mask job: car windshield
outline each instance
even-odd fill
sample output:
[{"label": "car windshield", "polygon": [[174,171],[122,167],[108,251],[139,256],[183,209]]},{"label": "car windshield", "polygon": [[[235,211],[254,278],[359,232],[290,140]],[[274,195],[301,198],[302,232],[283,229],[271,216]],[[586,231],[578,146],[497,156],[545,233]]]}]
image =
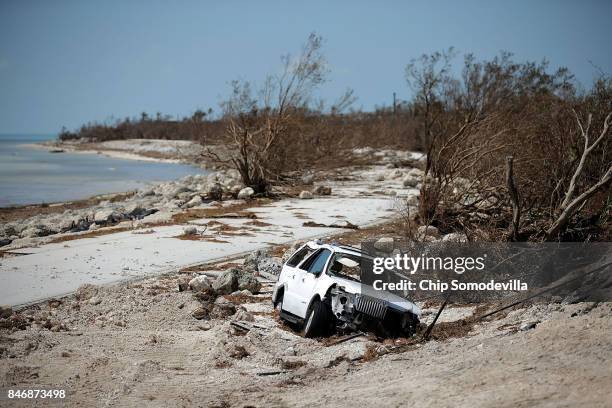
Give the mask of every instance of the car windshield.
[{"label": "car windshield", "polygon": [[358,282],[360,282],[360,271],[361,273],[360,264],[361,259],[359,256],[345,253],[335,253],[332,261],[327,271],[329,275],[343,278]]}]

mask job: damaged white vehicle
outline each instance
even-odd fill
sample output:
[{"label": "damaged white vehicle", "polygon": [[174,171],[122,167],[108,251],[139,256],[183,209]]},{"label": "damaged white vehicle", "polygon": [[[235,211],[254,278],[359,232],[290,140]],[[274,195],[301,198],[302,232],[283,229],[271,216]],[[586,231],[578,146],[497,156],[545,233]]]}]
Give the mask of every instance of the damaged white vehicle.
[{"label": "damaged white vehicle", "polygon": [[326,334],[335,329],[344,330],[371,330],[380,332],[387,336],[409,336],[415,333],[421,312],[420,308],[408,300],[389,292],[376,290],[371,286],[360,283],[360,261],[368,255],[353,247],[310,241],[296,251],[283,266],[272,295],[272,301],[282,319],[302,328],[302,334],[306,337],[313,337]]}]

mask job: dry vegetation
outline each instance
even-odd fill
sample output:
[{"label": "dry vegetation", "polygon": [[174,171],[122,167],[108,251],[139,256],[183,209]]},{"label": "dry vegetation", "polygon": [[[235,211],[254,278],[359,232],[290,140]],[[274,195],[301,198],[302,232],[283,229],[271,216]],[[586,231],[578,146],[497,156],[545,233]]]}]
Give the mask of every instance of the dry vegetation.
[{"label": "dry vegetation", "polygon": [[239,171],[243,182],[260,194],[271,194],[274,186],[296,178],[309,170],[355,164],[351,149],[358,147],[390,147],[427,152],[426,178],[421,190],[421,206],[418,223],[434,225],[444,232],[462,231],[471,239],[500,240],[610,240],[610,188],[612,174],[609,130],[612,108],[612,78],[602,73],[590,89],[580,90],[570,72],[563,68],[552,71],[546,62],[515,62],[511,54],[503,52],[489,61],[478,61],[472,54],[465,55],[460,75],[453,74],[454,50],[438,52],[412,60],[406,67],[406,80],[413,93],[413,99],[371,112],[348,110],[355,99],[350,89],[329,107],[315,98],[316,90],[327,81],[328,68],[322,51],[322,38],[312,33],[297,57],[283,56],[281,74],[268,76],[258,88],[241,81],[232,81],[232,94],[221,104],[222,114],[214,120],[209,113],[198,111],[191,117],[173,121],[159,114],[154,119],[145,114],[138,120],[125,119],[113,125],[88,124],[75,133],[62,132],[62,139],[87,138],[98,141],[129,138],[160,138],[197,140],[209,148],[206,158]]}]

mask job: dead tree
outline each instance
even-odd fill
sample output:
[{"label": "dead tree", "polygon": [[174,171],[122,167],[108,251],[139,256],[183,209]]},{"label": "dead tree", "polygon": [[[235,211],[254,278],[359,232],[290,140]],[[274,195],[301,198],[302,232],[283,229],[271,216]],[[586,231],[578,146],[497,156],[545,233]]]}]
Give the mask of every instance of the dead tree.
[{"label": "dead tree", "polygon": [[513,172],[513,157],[509,155],[506,159],[506,182],[509,193],[511,199],[513,211],[512,222],[512,238],[515,242],[518,239],[519,227],[521,212],[521,208],[519,200],[519,194],[514,181]]},{"label": "dead tree", "polygon": [[546,237],[548,240],[555,239],[561,231],[565,229],[573,216],[582,208],[591,197],[608,186],[612,180],[612,165],[611,163],[601,178],[597,182],[587,189],[581,194],[575,197],[578,180],[582,173],[589,156],[593,151],[607,136],[612,116],[612,112],[608,113],[604,121],[602,131],[594,142],[590,144],[590,137],[589,133],[592,122],[592,114],[589,114],[586,125],[583,124],[578,115],[574,112],[582,138],[584,139],[584,148],[578,165],[572,176],[567,190],[561,203],[558,208],[559,214],[546,232]]}]

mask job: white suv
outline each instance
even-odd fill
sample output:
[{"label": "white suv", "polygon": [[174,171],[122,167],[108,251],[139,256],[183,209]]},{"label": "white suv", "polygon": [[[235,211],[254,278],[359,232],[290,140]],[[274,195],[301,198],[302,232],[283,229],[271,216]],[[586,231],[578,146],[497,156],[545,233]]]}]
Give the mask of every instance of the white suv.
[{"label": "white suv", "polygon": [[272,302],[283,320],[301,326],[304,337],[312,337],[323,334],[334,328],[355,330],[368,329],[380,331],[389,336],[408,336],[414,334],[421,312],[417,305],[401,297],[385,291],[378,291],[370,286],[360,283],[360,260],[368,255],[353,247],[310,241],[298,249],[283,266],[272,295]]}]

